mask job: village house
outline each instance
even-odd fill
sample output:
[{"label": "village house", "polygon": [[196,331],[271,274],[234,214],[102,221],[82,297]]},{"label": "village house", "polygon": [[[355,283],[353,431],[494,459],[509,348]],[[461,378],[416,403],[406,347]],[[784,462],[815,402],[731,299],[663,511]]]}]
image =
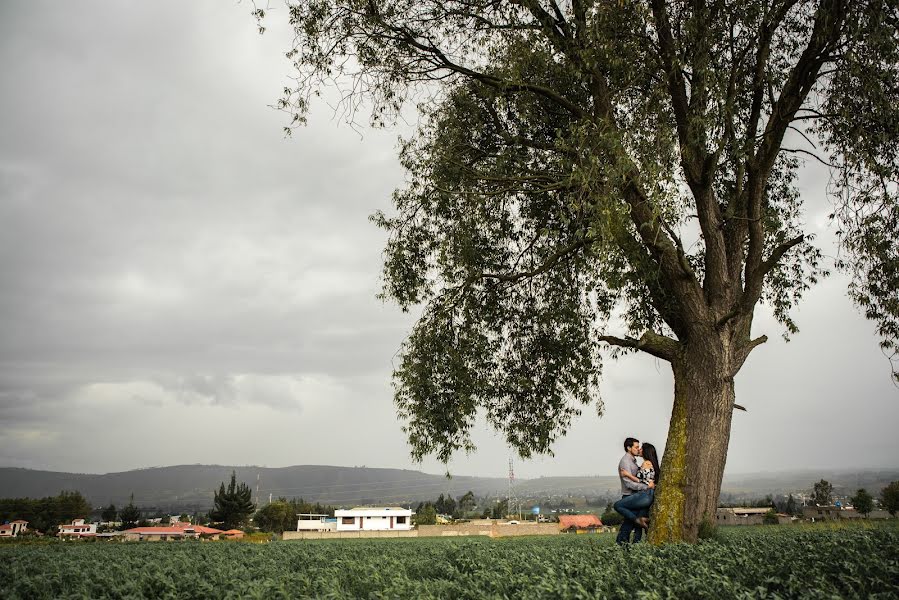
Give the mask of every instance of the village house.
[{"label": "village house", "polygon": [[297,515],[298,519],[296,531],[337,531],[337,518],[332,518],[325,514],[299,513]]},{"label": "village house", "polygon": [[28,522],[24,520],[16,520],[0,525],[0,537],[16,537],[21,533],[27,531],[27,526]]},{"label": "village house", "polygon": [[[734,508],[718,508],[716,511],[716,523],[719,525],[759,525],[764,524],[765,515],[772,509],[765,507],[758,508],[756,507],[738,507]],[[777,513],[778,524],[788,524],[792,523],[793,519],[789,514]]]},{"label": "village house", "polygon": [[340,509],[335,511],[337,531],[375,531],[412,530],[412,510],[399,507],[358,507],[351,509]]},{"label": "village house", "polygon": [[847,520],[867,518],[870,519],[887,519],[891,516],[887,511],[881,510],[873,510],[866,516],[859,513],[854,507],[848,506],[843,506],[834,505],[830,506],[807,506],[803,507],[803,517],[813,521],[833,521],[841,519]]},{"label": "village house", "polygon": [[218,539],[224,532],[218,529],[197,525],[192,525],[188,523],[177,522],[167,526],[137,527],[121,532],[126,541],[162,541],[203,538],[208,539]]},{"label": "village house", "polygon": [[59,530],[57,536],[62,537],[75,537],[79,538],[84,537],[94,537],[97,532],[97,523],[85,523],[85,519],[75,519],[69,524],[63,524],[58,526]]},{"label": "village house", "polygon": [[238,529],[230,529],[221,533],[221,536],[226,539],[243,539],[245,533]]},{"label": "village house", "polygon": [[843,507],[835,505],[817,505],[813,506],[807,506],[803,507],[803,517],[812,521],[834,521],[843,518],[852,518],[849,514],[843,515]]},{"label": "village house", "polygon": [[562,532],[571,533],[592,533],[603,529],[603,524],[600,518],[593,514],[587,514],[583,515],[559,515],[559,528]]}]

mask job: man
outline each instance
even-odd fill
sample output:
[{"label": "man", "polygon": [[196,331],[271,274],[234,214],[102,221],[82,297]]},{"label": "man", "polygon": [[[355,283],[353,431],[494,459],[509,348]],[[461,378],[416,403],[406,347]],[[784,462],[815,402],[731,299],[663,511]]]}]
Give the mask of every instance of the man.
[{"label": "man", "polygon": [[634,532],[634,544],[642,539],[643,528],[619,509],[619,503],[625,500],[631,495],[645,490],[654,488],[654,481],[647,484],[636,481],[638,469],[637,461],[642,454],[642,449],[638,439],[628,437],[624,442],[625,453],[619,463],[618,472],[621,483],[622,500],[615,503],[615,510],[624,517],[616,539],[618,544],[630,543],[631,532]]}]

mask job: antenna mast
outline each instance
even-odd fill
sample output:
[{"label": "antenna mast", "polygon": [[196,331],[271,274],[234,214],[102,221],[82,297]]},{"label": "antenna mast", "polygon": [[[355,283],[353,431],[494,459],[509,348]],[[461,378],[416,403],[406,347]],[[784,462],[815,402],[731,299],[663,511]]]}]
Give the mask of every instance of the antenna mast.
[{"label": "antenna mast", "polygon": [[513,502],[514,498],[513,493],[514,475],[513,460],[510,456],[509,461],[509,479],[508,502],[508,510],[511,511],[513,506]]}]

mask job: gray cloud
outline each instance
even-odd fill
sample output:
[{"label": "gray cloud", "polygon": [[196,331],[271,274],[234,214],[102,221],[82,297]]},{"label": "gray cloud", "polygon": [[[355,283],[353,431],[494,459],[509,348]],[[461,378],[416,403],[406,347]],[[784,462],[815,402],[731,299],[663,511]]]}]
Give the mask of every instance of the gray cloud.
[{"label": "gray cloud", "polygon": [[[285,116],[267,107],[288,80],[289,66],[282,54],[288,34],[274,17],[265,36],[257,36],[247,5],[173,1],[160,3],[40,2],[0,5],[0,115],[4,134],[0,142],[0,388],[0,464],[93,472],[163,464],[205,462],[280,465],[309,463],[409,467],[408,451],[393,408],[389,383],[392,360],[413,320],[376,299],[383,235],[366,220],[372,211],[389,207],[390,192],[404,180],[395,156],[397,131],[356,131],[333,116],[326,95],[307,127],[286,141],[280,131]],[[798,466],[854,466],[863,443],[873,465],[895,466],[899,445],[891,431],[899,412],[886,361],[879,355],[872,329],[845,299],[845,280],[835,277],[812,292],[795,315],[803,330],[790,345],[779,340],[780,327],[762,309],[755,328],[773,339],[753,356],[737,379],[739,398],[751,411],[736,415],[728,468],[737,472],[783,468],[786,456]],[[664,442],[672,396],[668,367],[645,357],[629,357],[606,367],[603,391],[607,414],[599,420],[590,407],[556,448],[556,457],[536,459],[520,466],[519,476],[611,472],[625,434]],[[451,463],[453,472],[503,476],[508,449],[496,435],[481,426],[475,434],[482,451]],[[821,172],[811,168],[800,183],[810,202],[808,216],[826,253],[835,254]],[[135,448],[129,427],[142,426],[166,432],[144,448]],[[439,472],[444,467],[429,460],[422,467]]]}]

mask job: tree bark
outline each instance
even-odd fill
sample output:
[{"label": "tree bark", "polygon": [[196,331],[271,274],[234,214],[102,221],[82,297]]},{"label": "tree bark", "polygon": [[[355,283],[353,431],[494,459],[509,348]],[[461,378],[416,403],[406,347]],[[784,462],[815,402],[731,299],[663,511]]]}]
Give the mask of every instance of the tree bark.
[{"label": "tree bark", "polygon": [[683,352],[671,362],[674,375],[674,402],[665,451],[661,466],[661,476],[652,510],[649,540],[655,544],[681,541],[694,542],[698,539],[701,525],[705,521],[714,524],[728,448],[735,395],[733,379],[731,342],[725,333],[710,332],[684,346]]}]

